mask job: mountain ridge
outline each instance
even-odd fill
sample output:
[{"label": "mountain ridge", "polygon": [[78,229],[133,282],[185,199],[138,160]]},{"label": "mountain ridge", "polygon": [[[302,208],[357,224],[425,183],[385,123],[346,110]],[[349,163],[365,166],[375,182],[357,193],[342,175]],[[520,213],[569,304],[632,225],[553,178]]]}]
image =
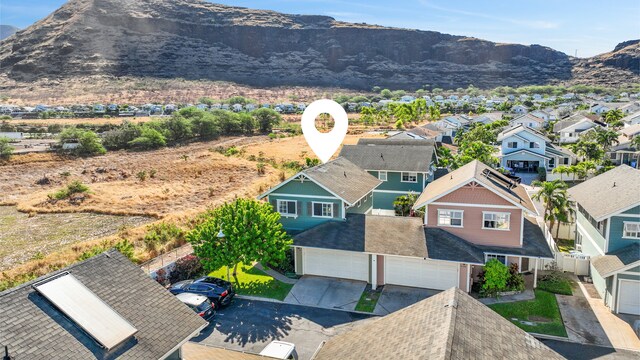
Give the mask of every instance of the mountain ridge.
[{"label": "mountain ridge", "polygon": [[430,31],[395,28],[338,21],[329,16],[313,15],[290,15],[268,10],[257,10],[198,1],[128,0],[71,0],[47,17],[0,43],[0,73],[15,81],[30,81],[41,78],[65,78],[97,75],[220,80],[265,87],[286,85],[338,87],[369,90],[374,85],[396,88],[419,88],[427,84],[432,87],[453,88],[472,85],[483,88],[540,84],[579,83],[613,86],[640,80],[634,66],[638,62],[640,45],[633,41],[621,43],[622,48],[587,59],[577,59],[545,46],[496,43],[480,39]]}]

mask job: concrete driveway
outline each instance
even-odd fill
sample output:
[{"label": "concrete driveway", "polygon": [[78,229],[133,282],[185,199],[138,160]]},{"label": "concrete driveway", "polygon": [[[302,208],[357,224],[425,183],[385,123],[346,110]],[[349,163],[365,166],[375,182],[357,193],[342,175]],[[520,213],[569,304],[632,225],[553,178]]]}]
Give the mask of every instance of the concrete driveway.
[{"label": "concrete driveway", "polygon": [[350,330],[354,327],[376,318],[372,316],[338,310],[332,310],[279,303],[241,299],[234,299],[230,305],[219,310],[212,320],[209,326],[203,330],[201,334],[190,341],[197,343],[257,354],[271,341],[278,340],[294,343],[300,360],[309,360],[320,344],[333,336]]},{"label": "concrete driveway", "polygon": [[385,315],[394,312],[441,292],[438,290],[427,289],[390,285],[385,285],[379,298],[373,314],[380,315]]},{"label": "concrete driveway", "polygon": [[297,281],[284,301],[286,303],[297,305],[317,306],[326,308],[353,311],[359,300],[366,286],[367,282],[305,275]]}]

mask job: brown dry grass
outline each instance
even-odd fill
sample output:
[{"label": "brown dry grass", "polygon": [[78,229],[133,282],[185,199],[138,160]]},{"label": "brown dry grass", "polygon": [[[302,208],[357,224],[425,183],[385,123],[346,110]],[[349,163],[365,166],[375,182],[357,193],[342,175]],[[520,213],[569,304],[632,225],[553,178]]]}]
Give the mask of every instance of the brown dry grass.
[{"label": "brown dry grass", "polygon": [[102,125],[110,124],[117,125],[126,120],[134,123],[147,122],[154,119],[153,117],[114,117],[110,118],[77,118],[43,119],[21,119],[11,120],[11,124],[16,125],[45,126],[57,124],[56,125],[70,126],[83,124]]}]

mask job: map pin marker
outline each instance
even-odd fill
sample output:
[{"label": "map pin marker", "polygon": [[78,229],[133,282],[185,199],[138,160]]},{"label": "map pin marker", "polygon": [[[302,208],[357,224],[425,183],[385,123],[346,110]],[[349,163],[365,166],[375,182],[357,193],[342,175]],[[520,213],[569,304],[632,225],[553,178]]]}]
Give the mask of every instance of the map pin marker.
[{"label": "map pin marker", "polygon": [[[341,145],[348,130],[348,118],[347,114],[341,105],[334,101],[326,99],[322,99],[313,102],[306,108],[302,115],[301,126],[303,134],[307,142],[316,155],[323,163],[327,162]],[[323,113],[328,113],[334,120],[334,128],[328,133],[322,133],[317,130],[315,124],[316,117]]]}]

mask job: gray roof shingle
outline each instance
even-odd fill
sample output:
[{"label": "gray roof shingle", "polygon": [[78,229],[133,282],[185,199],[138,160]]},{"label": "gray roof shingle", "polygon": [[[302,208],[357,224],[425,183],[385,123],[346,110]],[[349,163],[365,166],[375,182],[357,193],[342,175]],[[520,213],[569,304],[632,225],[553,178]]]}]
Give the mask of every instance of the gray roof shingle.
[{"label": "gray roof shingle", "polygon": [[350,205],[356,202],[377,187],[381,181],[342,156],[328,162],[302,171],[303,174],[312,179],[346,201]]},{"label": "gray roof shingle", "polygon": [[629,265],[636,263],[640,263],[640,243],[637,242],[630,245],[604,255],[596,256],[591,258],[591,263],[593,266],[602,277],[607,277],[623,269]]},{"label": "gray roof shingle", "polygon": [[568,189],[568,192],[575,201],[581,206],[594,218],[599,221],[614,213],[640,204],[640,170],[638,170],[626,165],[621,165],[617,167]]},{"label": "gray roof shingle", "polygon": [[406,171],[419,172],[428,172],[433,161],[434,155],[434,142],[429,139],[401,139],[395,140],[392,138],[388,139],[360,139],[357,145],[344,145],[339,155],[344,157],[355,164],[362,169],[369,170]]},{"label": "gray roof shingle", "polygon": [[[113,359],[156,359],[161,358],[206,325],[205,321],[117,251],[111,250],[85,261],[0,293],[0,344],[8,346],[11,355],[18,359]],[[69,272],[137,329],[138,333],[132,338],[113,350],[107,352],[47,300],[36,292],[31,284],[65,271]]]},{"label": "gray roof shingle", "polygon": [[562,359],[564,358],[503,317],[459,289],[452,288],[403,309],[330,338],[319,350],[313,360],[336,359],[348,360],[353,359],[468,359],[472,358],[495,359]]}]

